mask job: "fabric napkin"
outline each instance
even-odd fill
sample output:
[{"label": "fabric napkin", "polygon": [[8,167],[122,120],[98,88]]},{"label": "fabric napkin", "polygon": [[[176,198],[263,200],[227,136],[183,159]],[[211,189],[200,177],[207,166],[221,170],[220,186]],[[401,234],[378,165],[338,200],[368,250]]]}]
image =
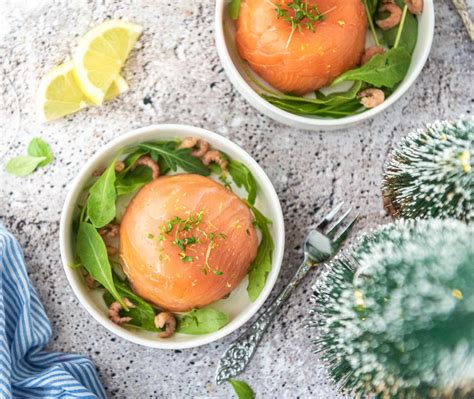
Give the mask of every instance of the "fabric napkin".
[{"label": "fabric napkin", "polygon": [[87,358],[72,354],[46,352],[42,350],[50,339],[52,334],[50,323],[27,274],[22,250],[17,240],[0,223],[0,398],[105,398],[106,396],[97,374],[94,364]]}]

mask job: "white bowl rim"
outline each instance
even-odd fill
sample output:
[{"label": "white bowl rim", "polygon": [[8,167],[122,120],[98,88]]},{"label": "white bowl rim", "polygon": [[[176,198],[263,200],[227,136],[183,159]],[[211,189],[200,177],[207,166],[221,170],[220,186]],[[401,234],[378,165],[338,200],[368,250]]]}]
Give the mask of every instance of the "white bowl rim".
[{"label": "white bowl rim", "polygon": [[243,97],[254,107],[259,111],[281,123],[307,129],[312,130],[325,129],[338,129],[343,128],[373,117],[388,108],[403,96],[413,84],[421,72],[428,58],[431,49],[434,33],[434,25],[435,21],[434,12],[434,6],[432,0],[425,1],[424,11],[428,16],[428,20],[429,24],[426,45],[422,48],[422,52],[420,56],[417,60],[413,71],[408,75],[405,78],[397,88],[381,105],[358,114],[338,119],[326,119],[312,118],[294,114],[283,110],[271,104],[256,93],[256,92],[245,80],[235,66],[231,58],[226,44],[223,26],[224,21],[223,16],[226,0],[217,0],[215,11],[215,37],[216,45],[219,57],[229,78]]},{"label": "white bowl rim", "polygon": [[[86,162],[70,185],[61,213],[59,234],[61,259],[66,276],[73,291],[80,303],[97,322],[116,335],[131,342],[148,347],[163,349],[184,349],[196,347],[211,343],[232,333],[243,325],[258,312],[270,294],[277,280],[280,271],[284,253],[285,237],[284,220],[280,202],[272,183],[260,165],[242,148],[227,138],[206,129],[184,124],[156,124],[132,130],[121,135],[98,149],[94,155]],[[272,271],[268,274],[266,283],[258,298],[226,325],[218,331],[203,335],[192,335],[190,341],[178,342],[172,342],[165,339],[152,339],[138,336],[131,331],[114,324],[107,317],[92,306],[87,297],[83,292],[82,283],[68,265],[73,259],[70,248],[69,238],[67,233],[72,217],[77,198],[84,185],[105,155],[120,148],[141,141],[132,139],[152,133],[165,134],[170,137],[183,137],[182,132],[198,137],[210,139],[217,148],[221,145],[228,147],[239,154],[239,160],[245,163],[252,171],[260,186],[260,190],[265,191],[269,203],[273,207],[276,219],[271,221],[275,228],[276,233],[273,238],[275,243],[272,260]]]}]

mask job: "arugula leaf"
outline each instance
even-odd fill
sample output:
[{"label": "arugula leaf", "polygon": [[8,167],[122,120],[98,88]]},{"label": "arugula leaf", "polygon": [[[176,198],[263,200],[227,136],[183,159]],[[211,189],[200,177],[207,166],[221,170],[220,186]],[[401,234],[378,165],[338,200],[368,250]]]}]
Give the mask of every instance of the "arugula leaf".
[{"label": "arugula leaf", "polygon": [[228,164],[228,171],[236,185],[240,187],[244,186],[248,194],[247,200],[250,204],[254,205],[257,193],[257,184],[252,174],[246,165],[238,161],[230,160]]},{"label": "arugula leaf", "polygon": [[120,174],[117,177],[115,184],[117,196],[133,193],[146,184],[152,180],[152,173],[151,169],[145,166],[140,166],[130,171],[124,175]]},{"label": "arugula leaf", "polygon": [[[416,16],[412,15],[411,13],[406,13],[405,19],[402,33],[399,42],[398,47],[402,47],[406,49],[408,53],[412,54],[416,46],[418,35],[418,24]],[[398,25],[388,30],[382,31],[382,36],[384,40],[388,46],[393,47],[395,43],[398,30]],[[403,0],[395,0],[398,6],[403,9],[404,5]]]},{"label": "arugula leaf", "polygon": [[253,391],[249,385],[244,381],[234,379],[230,379],[229,381],[234,390],[235,394],[236,394],[238,399],[254,399],[255,395]]},{"label": "arugula leaf", "polygon": [[232,20],[236,20],[239,18],[240,10],[241,0],[231,0],[228,6],[228,9],[230,17]]},{"label": "arugula leaf", "polygon": [[360,80],[376,87],[385,87],[392,88],[404,78],[409,68],[411,60],[411,56],[404,47],[390,49],[385,54],[378,54],[371,58],[369,62],[359,68],[354,69],[346,72],[341,75],[333,81],[332,86],[345,81]]},{"label": "arugula leaf", "polygon": [[210,169],[202,163],[200,159],[190,155],[192,149],[179,149],[174,146],[172,147],[168,145],[153,143],[140,144],[140,148],[149,150],[158,157],[165,166],[175,172],[179,166],[188,173],[194,173],[206,176],[210,176]]},{"label": "arugula leaf", "polygon": [[[115,285],[119,295],[123,298],[127,298],[136,306],[126,311],[122,309],[120,313],[122,317],[130,317],[133,319],[126,324],[136,326],[148,331],[158,332],[163,330],[156,328],[154,323],[155,315],[155,311],[153,307],[133,292],[126,282],[121,282],[115,279]],[[110,306],[115,300],[109,292],[104,292],[103,298],[107,306]]]},{"label": "arugula leaf", "polygon": [[128,154],[124,160],[125,167],[124,170],[119,173],[119,177],[121,175],[125,175],[129,170],[133,168],[134,164],[138,161],[138,159],[145,155],[147,155],[149,151],[141,149],[137,149]]},{"label": "arugula leaf", "polygon": [[227,324],[229,321],[229,317],[225,313],[212,309],[207,308],[203,309],[194,309],[186,314],[178,320],[176,332],[185,334],[196,335],[201,335],[217,331]]},{"label": "arugula leaf", "polygon": [[47,158],[43,156],[39,157],[27,156],[19,156],[9,160],[4,169],[9,173],[13,175],[22,177],[30,174],[36,170],[42,162],[46,161]]},{"label": "arugula leaf", "polygon": [[253,206],[249,205],[249,206],[255,217],[255,225],[261,230],[262,238],[258,248],[256,257],[249,269],[248,276],[249,282],[247,288],[248,295],[251,301],[255,301],[263,289],[268,275],[272,268],[272,254],[274,247],[273,239],[267,225],[272,222],[266,218],[262,213]]},{"label": "arugula leaf", "polygon": [[89,195],[87,199],[87,214],[92,223],[96,228],[100,228],[111,222],[116,217],[116,194],[115,183],[116,179],[115,170],[115,160],[111,162],[111,163],[89,190]]},{"label": "arugula leaf", "polygon": [[113,281],[111,265],[110,265],[105,244],[95,227],[89,223],[82,222],[79,227],[76,244],[76,251],[81,263],[93,278],[98,282],[121,304],[124,309],[128,309],[124,303],[115,286]]},{"label": "arugula leaf", "polygon": [[39,137],[34,137],[30,142],[27,148],[27,152],[29,156],[36,157],[45,157],[46,159],[38,164],[38,167],[43,167],[52,162],[54,158],[51,150],[49,144]]}]

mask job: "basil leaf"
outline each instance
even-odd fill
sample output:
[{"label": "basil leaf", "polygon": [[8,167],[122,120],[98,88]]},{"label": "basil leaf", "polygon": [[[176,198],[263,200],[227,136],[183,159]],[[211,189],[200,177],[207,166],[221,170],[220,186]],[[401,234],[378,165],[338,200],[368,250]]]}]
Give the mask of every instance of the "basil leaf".
[{"label": "basil leaf", "polygon": [[[415,16],[408,12],[406,15],[405,20],[398,47],[402,47],[406,49],[408,53],[412,54],[416,46],[418,35],[418,22],[416,16]],[[382,31],[382,36],[386,44],[392,48],[395,42],[398,30],[398,25],[388,30]],[[404,5],[403,0],[395,0],[398,6],[403,9]]]},{"label": "basil leaf", "polygon": [[26,176],[34,172],[38,166],[48,158],[43,156],[39,157],[29,156],[19,156],[9,160],[4,169],[9,173],[16,176]]},{"label": "basil leaf", "polygon": [[385,54],[378,54],[371,58],[369,62],[359,68],[354,69],[346,72],[341,75],[333,81],[332,86],[344,81],[359,80],[370,84],[376,87],[385,87],[392,88],[404,78],[409,68],[411,60],[411,56],[404,47],[401,47],[389,49]]},{"label": "basil leaf", "polygon": [[261,230],[262,238],[258,248],[256,257],[249,269],[248,276],[249,281],[248,283],[247,290],[250,300],[253,301],[257,298],[263,289],[268,275],[272,268],[272,254],[274,247],[273,239],[268,228],[268,224],[271,223],[263,214],[251,205],[250,207],[255,217],[255,225]]},{"label": "basil leaf", "polygon": [[27,152],[29,156],[36,157],[45,157],[46,159],[39,163],[38,167],[43,167],[52,162],[54,159],[52,152],[48,143],[38,137],[34,137],[30,142],[27,148]]},{"label": "basil leaf", "polygon": [[115,185],[116,189],[117,196],[133,193],[146,184],[152,180],[152,173],[151,169],[145,166],[140,166],[129,172],[124,175],[120,174],[117,176]]},{"label": "basil leaf", "polygon": [[[115,279],[115,286],[120,296],[128,299],[133,303],[135,307],[131,308],[127,311],[122,309],[119,314],[123,317],[131,317],[132,319],[126,324],[138,327],[148,331],[158,332],[163,330],[156,328],[154,323],[155,315],[154,308],[140,297],[133,292],[126,282],[121,282]],[[109,292],[104,292],[103,298],[108,308],[115,300]]]},{"label": "basil leaf", "polygon": [[241,0],[231,0],[228,6],[228,9],[230,17],[232,20],[236,20],[239,18],[240,10]]},{"label": "basil leaf", "polygon": [[210,169],[202,163],[200,159],[190,155],[192,149],[179,149],[174,146],[152,143],[145,143],[140,145],[140,148],[152,151],[152,155],[154,152],[160,159],[164,167],[171,169],[172,171],[176,171],[178,166],[189,173],[194,173],[206,176],[210,176]]},{"label": "basil leaf", "polygon": [[82,222],[79,227],[76,242],[76,251],[81,263],[92,277],[104,287],[122,306],[125,310],[128,307],[123,303],[122,298],[117,291],[113,281],[111,265],[110,265],[105,244],[102,238],[95,227],[89,223]]},{"label": "basil leaf", "polygon": [[89,191],[89,195],[87,199],[87,214],[92,223],[96,228],[100,228],[111,222],[116,217],[116,194],[115,183],[116,179],[115,170],[115,161],[113,161],[92,186]]},{"label": "basil leaf", "polygon": [[253,391],[250,387],[246,382],[240,380],[230,379],[229,381],[234,390],[235,394],[236,394],[238,399],[254,399],[255,395]]},{"label": "basil leaf", "polygon": [[176,332],[185,334],[196,335],[200,335],[214,332],[219,330],[229,322],[229,317],[225,313],[212,309],[205,308],[207,309],[194,309],[186,314],[178,320],[177,328]]},{"label": "basil leaf", "polygon": [[228,170],[233,180],[238,187],[243,187],[247,190],[248,196],[247,200],[252,206],[255,202],[257,192],[257,184],[252,174],[246,165],[238,161],[231,160],[228,164]]}]

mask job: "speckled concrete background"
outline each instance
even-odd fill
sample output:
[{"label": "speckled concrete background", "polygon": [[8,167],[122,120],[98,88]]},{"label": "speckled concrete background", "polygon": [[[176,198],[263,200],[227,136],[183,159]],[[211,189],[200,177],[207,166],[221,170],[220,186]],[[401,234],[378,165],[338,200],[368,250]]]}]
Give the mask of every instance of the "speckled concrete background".
[{"label": "speckled concrete background", "polygon": [[[0,0],[0,78],[1,108],[6,104],[7,112],[0,112],[1,137],[14,126],[13,103],[6,100],[6,78],[10,78],[19,97],[21,112],[20,132],[6,158],[23,153],[30,138],[39,134],[50,143],[56,156],[54,164],[22,179],[0,172],[0,218],[18,237],[25,250],[30,276],[38,291],[53,325],[53,338],[50,349],[83,353],[95,360],[109,396],[121,398],[231,397],[229,386],[214,386],[213,377],[218,356],[237,334],[210,345],[192,350],[163,351],[144,348],[116,338],[91,319],[72,294],[61,266],[58,238],[60,212],[68,186],[83,163],[101,146],[125,131],[154,123],[175,122],[205,127],[232,139],[253,155],[267,172],[281,199],[286,222],[287,248],[282,272],[275,291],[285,285],[301,258],[301,245],[306,228],[335,203],[344,200],[356,207],[362,216],[361,230],[387,221],[382,212],[380,186],[382,166],[388,152],[407,131],[425,122],[473,111],[474,54],[472,46],[449,0],[436,0],[437,26],[431,56],[420,78],[406,96],[382,115],[356,127],[338,132],[309,132],[296,130],[274,122],[255,111],[233,88],[220,65],[213,39],[213,1],[101,0]],[[144,26],[146,31],[126,66],[125,75],[131,86],[130,92],[100,108],[90,109],[46,126],[39,125],[34,118],[33,100],[39,78],[50,68],[64,60],[82,33],[109,16],[125,17]],[[322,364],[310,349],[311,331],[303,328],[306,320],[313,277],[303,283],[269,331],[249,369],[242,377],[249,382],[260,398],[337,398],[337,394],[327,379]]]}]

